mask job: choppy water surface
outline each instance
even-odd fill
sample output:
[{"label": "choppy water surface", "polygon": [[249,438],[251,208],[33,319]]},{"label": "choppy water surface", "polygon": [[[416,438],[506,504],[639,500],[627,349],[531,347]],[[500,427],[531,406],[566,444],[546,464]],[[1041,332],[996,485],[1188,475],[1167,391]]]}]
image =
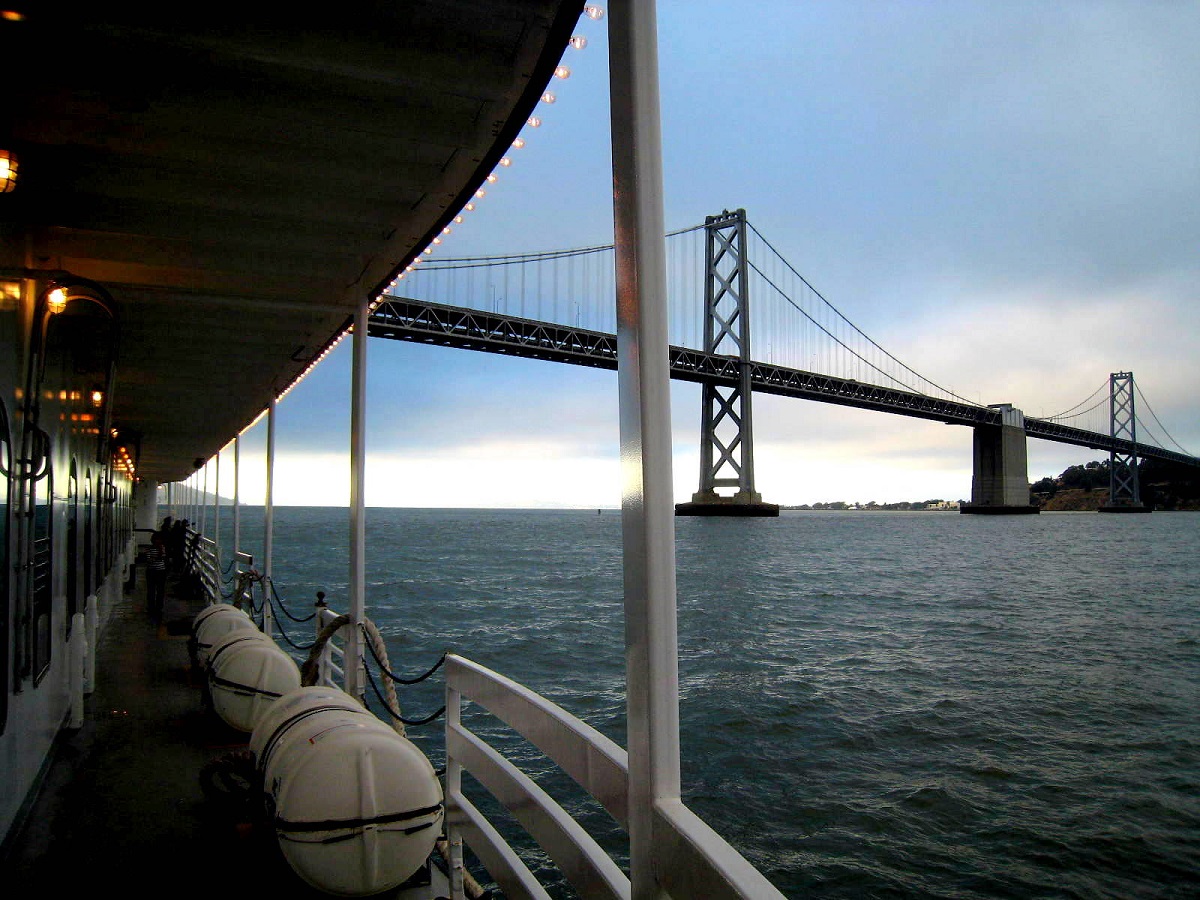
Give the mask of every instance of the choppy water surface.
[{"label": "choppy water surface", "polygon": [[[1191,898],[1200,888],[1200,514],[1113,516],[1074,513],[998,519],[943,513],[786,512],[777,520],[678,519],[677,542],[684,800],[792,897],[851,898]],[[619,513],[372,509],[368,517],[368,612],[386,636],[393,669],[416,674],[450,648],[527,684],[624,745],[623,642]],[[345,606],[347,511],[285,507],[276,511],[274,581],[292,609],[301,613],[319,588],[337,609]],[[437,678],[401,693],[405,715],[420,716],[442,705]],[[440,767],[441,741],[436,726],[410,730]],[[253,548],[252,510],[247,510],[243,546]],[[597,815],[605,845],[620,846]],[[291,625],[296,640],[310,640],[305,626]],[[545,778],[531,752],[516,751]]]}]

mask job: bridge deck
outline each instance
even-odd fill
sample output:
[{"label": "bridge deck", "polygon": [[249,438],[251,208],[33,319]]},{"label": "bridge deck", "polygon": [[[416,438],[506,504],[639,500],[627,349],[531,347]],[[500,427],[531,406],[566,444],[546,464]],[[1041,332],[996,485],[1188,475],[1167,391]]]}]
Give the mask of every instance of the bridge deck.
[{"label": "bridge deck", "polygon": [[[381,304],[369,319],[369,336],[432,344],[614,370],[618,367],[616,335],[505,315],[393,297]],[[968,426],[1000,425],[1002,415],[997,409],[933,397],[919,393],[758,362],[749,363],[753,391]],[[1029,437],[1101,450],[1199,465],[1200,461],[1184,454],[1026,416],[1025,429]],[[734,357],[711,354],[674,345],[670,349],[671,378],[688,381],[736,386],[741,378],[741,361]]]}]

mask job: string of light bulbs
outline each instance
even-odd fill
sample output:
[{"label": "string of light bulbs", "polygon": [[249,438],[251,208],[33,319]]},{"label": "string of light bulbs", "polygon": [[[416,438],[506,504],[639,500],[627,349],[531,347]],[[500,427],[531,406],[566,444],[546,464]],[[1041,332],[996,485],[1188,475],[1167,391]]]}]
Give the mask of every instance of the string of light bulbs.
[{"label": "string of light bulbs", "polygon": [[[444,226],[442,230],[389,284],[387,288],[371,300],[368,306],[368,314],[373,313],[395,288],[399,282],[442,244],[444,238],[453,234],[453,226],[464,224],[465,214],[475,211],[478,202],[487,195],[487,187],[481,185],[453,218],[452,223]],[[285,397],[354,330],[352,325],[342,331],[316,356],[305,367],[277,397],[277,403]],[[604,11],[600,6],[586,5],[580,17],[599,22],[604,16]],[[583,50],[589,43],[584,35],[572,35],[564,49]],[[563,81],[571,76],[571,69],[560,61],[553,71],[553,77]],[[540,97],[541,104],[552,105],[557,101],[557,96],[548,88]],[[526,118],[526,127],[536,129],[542,125],[542,118],[535,113]],[[520,150],[526,146],[526,139],[518,134],[511,145],[511,150]],[[511,167],[513,160],[507,153],[498,163],[498,169]],[[485,185],[495,184],[500,178],[496,170],[486,176]]]},{"label": "string of light bulbs", "polygon": [[[386,289],[372,300],[367,311],[372,313],[392,292],[402,280],[435,251],[443,242],[443,237],[452,234],[452,225],[448,225],[391,282]],[[485,184],[476,190],[473,196],[454,217],[452,224],[462,224],[465,220],[464,214],[476,210],[476,201],[484,199],[487,194],[487,185],[495,184],[500,178],[497,170],[486,175]],[[604,11],[600,6],[586,5],[580,17],[598,21],[604,17]],[[588,44],[586,36],[574,34],[567,43],[568,49],[583,50]],[[560,61],[553,71],[553,77],[563,81],[571,76],[571,68]],[[542,93],[539,102],[548,106],[557,102],[557,95],[548,88]],[[525,123],[527,128],[536,129],[542,125],[542,118],[535,113],[529,116]],[[526,146],[526,139],[519,135],[511,144],[511,149],[520,150]],[[512,157],[505,155],[499,161],[497,169],[510,168],[513,162]]]}]

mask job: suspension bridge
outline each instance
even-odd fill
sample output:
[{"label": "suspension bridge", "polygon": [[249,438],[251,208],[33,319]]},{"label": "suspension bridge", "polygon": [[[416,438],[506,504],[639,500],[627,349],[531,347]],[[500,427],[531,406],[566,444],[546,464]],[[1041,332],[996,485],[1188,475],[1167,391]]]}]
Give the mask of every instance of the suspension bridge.
[{"label": "suspension bridge", "polygon": [[[776,515],[780,507],[763,501],[754,482],[752,396],[756,391],[972,427],[974,435],[972,498],[964,513],[1036,513],[1030,503],[1026,443],[1030,437],[1107,451],[1111,461],[1110,511],[1149,511],[1140,498],[1137,460],[1151,458],[1198,466],[1200,461],[1175,442],[1145,399],[1130,372],[1111,373],[1089,398],[1052,417],[1032,417],[1010,404],[981,405],[936,384],[892,355],[828,302],[738,211],[708,217],[705,223],[668,234],[668,306],[671,377],[702,385],[701,467],[698,491],[677,513],[695,515]],[[612,244],[571,250],[489,257],[421,261],[404,273],[368,319],[370,336],[610,369],[617,368],[616,286]]]}]

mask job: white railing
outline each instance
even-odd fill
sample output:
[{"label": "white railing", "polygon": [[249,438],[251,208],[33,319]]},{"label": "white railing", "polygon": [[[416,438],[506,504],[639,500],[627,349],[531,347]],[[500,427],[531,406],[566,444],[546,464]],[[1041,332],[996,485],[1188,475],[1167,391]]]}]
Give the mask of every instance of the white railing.
[{"label": "white railing", "polygon": [[[446,798],[448,838],[453,852],[464,840],[508,897],[545,898],[547,893],[520,858],[462,792],[461,775],[466,769],[506,806],[584,897],[629,898],[630,880],[591,836],[533,781],[461,722],[462,699],[473,700],[533,743],[595,798],[623,828],[627,826],[627,756],[624,750],[592,728],[526,687],[453,653],[446,658]],[[456,872],[462,860],[452,860]]]},{"label": "white railing", "polygon": [[197,532],[188,532],[188,561],[199,580],[207,603],[214,603],[219,601],[222,595],[221,584],[221,575],[215,541]]},{"label": "white railing", "polygon": [[[632,895],[629,877],[597,841],[556,800],[461,720],[464,701],[478,705],[530,742],[595,800],[624,831],[629,828],[627,751],[593,728],[527,687],[457,654],[447,654],[444,664],[446,682],[445,773],[446,822],[453,900],[465,900],[463,846],[468,847],[509,899],[549,900],[549,893],[499,831],[462,791],[462,774],[467,771],[501,803],[536,842],[581,897],[624,900]],[[656,802],[654,810],[654,868],[660,884],[673,897],[702,897],[714,900],[783,900],[783,895],[741,855],[678,799]],[[346,655],[336,633],[328,639],[319,656],[317,683],[345,691]],[[314,620],[317,636],[340,616],[322,603]]]},{"label": "white railing", "polygon": [[[319,657],[317,684],[345,690],[345,651],[343,645],[336,633],[324,644]],[[339,617],[338,613],[323,605],[318,607],[315,622],[315,633],[318,638],[323,629]]]},{"label": "white railing", "polygon": [[[504,839],[462,792],[461,773],[467,770],[505,806],[551,858],[582,897],[629,898],[630,880],[589,834],[525,774],[461,722],[462,700],[475,702],[531,742],[603,806],[622,828],[628,828],[628,768],[626,751],[592,728],[526,687],[462,657],[451,654],[446,657],[446,819],[454,873],[461,871],[461,844],[465,842],[508,897],[546,898],[546,891]],[[655,870],[662,886],[674,897],[737,898],[783,898],[782,894],[739,853],[677,799],[657,802],[654,809]],[[456,900],[462,899],[461,878],[452,877]]]}]

